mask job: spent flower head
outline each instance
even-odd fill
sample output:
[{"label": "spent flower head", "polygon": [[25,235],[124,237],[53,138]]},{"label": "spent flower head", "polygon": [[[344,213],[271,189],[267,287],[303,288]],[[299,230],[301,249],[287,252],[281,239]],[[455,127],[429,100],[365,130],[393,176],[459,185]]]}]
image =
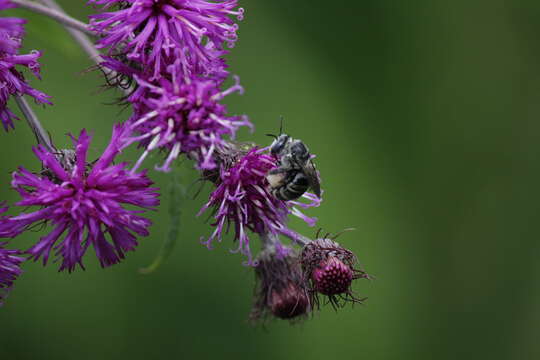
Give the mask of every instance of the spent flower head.
[{"label": "spent flower head", "polygon": [[236,33],[238,26],[231,17],[235,15],[239,21],[243,18],[243,9],[237,9],[237,0],[210,1],[198,0],[89,0],[89,4],[103,5],[104,12],[90,16],[92,28],[102,36],[98,43],[99,48],[108,48],[108,55],[125,54],[128,59],[136,61],[151,70],[151,79],[159,79],[163,73],[171,72],[171,66],[186,75],[222,76],[226,74],[224,61],[220,57],[228,52],[223,47],[224,42],[231,48],[237,39]]},{"label": "spent flower head", "polygon": [[255,268],[256,281],[254,305],[250,316],[251,320],[256,321],[266,318],[270,314],[278,318],[291,320],[302,317],[308,314],[311,309],[307,284],[304,278],[297,253],[294,249],[282,246],[278,243],[278,246],[273,245],[265,248],[257,257],[257,264]]},{"label": "spent flower head", "polygon": [[[147,236],[151,221],[138,215],[145,209],[152,209],[159,204],[157,188],[151,188],[152,182],[146,175],[146,171],[138,172],[130,171],[125,163],[113,164],[113,160],[120,150],[119,141],[123,128],[117,125],[113,131],[113,136],[108,146],[99,159],[92,163],[87,161],[87,153],[91,138],[84,129],[77,139],[73,138],[74,151],[68,150],[51,153],[41,146],[34,149],[35,154],[43,164],[45,170],[39,174],[32,173],[21,167],[13,175],[12,185],[19,193],[22,198],[16,205],[27,207],[36,205],[40,209],[29,213],[22,213],[10,220],[17,226],[27,226],[40,222],[51,223],[52,230],[27,251],[35,261],[42,257],[45,266],[53,248],[57,257],[62,259],[60,270],[73,271],[78,263],[83,268],[82,258],[89,246],[93,247],[102,267],[113,265],[125,257],[125,252],[133,250],[137,246],[136,235]],[[138,210],[128,210],[126,206],[141,208]]]}]

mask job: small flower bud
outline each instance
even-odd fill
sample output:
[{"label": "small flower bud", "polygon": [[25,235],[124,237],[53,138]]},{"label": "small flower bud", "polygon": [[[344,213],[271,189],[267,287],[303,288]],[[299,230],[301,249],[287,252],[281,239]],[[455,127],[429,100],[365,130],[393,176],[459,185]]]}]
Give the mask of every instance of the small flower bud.
[{"label": "small flower bud", "polygon": [[255,302],[250,317],[254,321],[262,319],[271,314],[277,318],[291,320],[307,314],[311,309],[307,285],[304,280],[297,253],[288,248],[283,248],[278,251],[274,248],[263,250],[257,258],[258,263],[255,269],[257,282],[255,292]]},{"label": "small flower bud", "polygon": [[298,316],[305,314],[309,308],[309,301],[307,293],[303,287],[300,287],[292,282],[289,282],[285,288],[278,290],[272,290],[269,303],[272,314],[277,317],[283,319],[292,319]]},{"label": "small flower bud", "polygon": [[349,288],[353,279],[353,272],[350,267],[343,263],[342,261],[335,257],[332,256],[327,259],[322,261],[312,274],[312,279],[315,285],[315,289],[320,293],[326,295],[334,295],[346,292]]},{"label": "small flower bud", "polygon": [[329,239],[317,239],[307,244],[303,249],[301,258],[302,266],[306,278],[310,280],[310,292],[313,303],[319,305],[319,300],[318,295],[321,294],[327,296],[330,303],[335,307],[341,307],[347,302],[356,302],[361,303],[364,299],[357,298],[352,291],[351,286],[353,280],[361,278],[368,278],[368,276],[363,270],[356,268],[357,264],[356,256],[350,251],[342,247],[337,243]]}]

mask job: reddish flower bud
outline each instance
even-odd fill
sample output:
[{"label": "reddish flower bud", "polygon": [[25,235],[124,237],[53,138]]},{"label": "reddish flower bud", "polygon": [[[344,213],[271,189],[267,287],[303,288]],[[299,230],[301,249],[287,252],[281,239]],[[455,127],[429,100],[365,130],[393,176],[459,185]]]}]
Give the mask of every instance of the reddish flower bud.
[{"label": "reddish flower bud", "polygon": [[307,244],[304,248],[302,252],[301,260],[305,278],[310,279],[310,293],[312,303],[319,305],[319,293],[328,297],[328,301],[335,307],[341,307],[347,302],[360,303],[364,300],[355,296],[351,287],[353,280],[361,278],[370,278],[365,272],[357,267],[357,258],[352,252],[342,247],[337,243],[329,239],[317,239]]},{"label": "reddish flower bud", "polygon": [[289,282],[287,286],[279,290],[273,290],[269,299],[269,304],[272,314],[277,317],[283,319],[291,319],[306,314],[309,308],[309,299],[306,290],[303,286],[299,286],[293,282]]},{"label": "reddish flower bud", "polygon": [[290,320],[304,316],[311,310],[307,284],[304,280],[297,253],[291,249],[282,247],[278,252],[274,248],[263,250],[258,257],[258,263],[255,269],[257,283],[255,290],[255,302],[250,316],[251,320],[255,321],[266,318],[270,314],[278,318]]},{"label": "reddish flower bud", "polygon": [[324,295],[334,295],[346,292],[349,288],[353,279],[353,272],[350,267],[343,263],[342,261],[335,257],[332,256],[327,259],[322,261],[312,274],[312,279],[315,286],[315,290]]}]

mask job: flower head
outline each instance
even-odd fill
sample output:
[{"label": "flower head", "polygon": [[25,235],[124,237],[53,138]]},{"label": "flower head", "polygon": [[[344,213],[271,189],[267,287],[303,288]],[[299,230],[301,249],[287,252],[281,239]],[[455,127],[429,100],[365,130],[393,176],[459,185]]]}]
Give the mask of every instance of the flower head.
[{"label": "flower head", "polygon": [[255,302],[250,317],[253,320],[258,320],[263,318],[270,314],[282,319],[293,319],[306,315],[310,310],[310,302],[308,294],[308,288],[304,279],[297,253],[293,249],[284,247],[277,249],[271,247],[265,249],[259,254],[257,264],[255,268],[256,279]]},{"label": "flower head", "polygon": [[[311,219],[304,216],[295,206],[300,202],[292,201],[285,201],[278,199],[271,194],[266,176],[269,171],[277,166],[277,159],[273,156],[266,153],[266,149],[260,149],[255,147],[248,151],[232,148],[224,154],[220,152],[218,157],[227,161],[221,161],[219,178],[216,182],[217,186],[210,196],[210,199],[201,210],[201,213],[209,208],[213,208],[215,221],[212,225],[216,227],[213,233],[205,243],[209,248],[215,239],[221,240],[223,232],[227,232],[231,225],[235,231],[235,239],[239,243],[237,252],[239,251],[248,257],[248,264],[254,265],[250,251],[248,230],[260,235],[267,234],[279,234],[285,230],[289,213],[301,217],[311,225]],[[302,206],[317,206],[320,202],[313,202]]]},{"label": "flower head", "polygon": [[[32,51],[28,54],[22,55],[18,54],[24,32],[23,26],[27,21],[17,18],[0,18],[0,118],[6,132],[10,128],[14,128],[13,120],[18,118],[7,106],[7,102],[12,95],[18,96],[27,95],[33,97],[36,102],[50,104],[49,96],[31,87],[25,80],[21,72],[15,66],[27,67],[34,75],[40,79],[40,66],[37,60],[42,54],[37,51]],[[13,6],[9,1],[0,1],[0,11]]]},{"label": "flower head", "polygon": [[82,259],[88,247],[92,245],[103,268],[119,262],[125,256],[125,252],[133,250],[137,244],[135,234],[146,237],[151,221],[138,215],[143,210],[127,210],[125,206],[152,209],[159,204],[157,189],[150,187],[152,183],[145,172],[128,171],[126,163],[112,164],[113,160],[120,150],[118,142],[123,129],[119,126],[115,126],[112,140],[100,158],[92,164],[87,162],[87,153],[91,138],[84,129],[77,139],[73,138],[74,150],[67,150],[51,153],[41,146],[34,149],[35,154],[41,161],[45,169],[41,174],[34,174],[21,167],[18,171],[13,173],[12,186],[18,191],[22,198],[16,205],[23,206],[37,206],[41,209],[28,213],[23,213],[11,219],[19,226],[26,226],[38,222],[50,222],[53,228],[51,232],[39,240],[28,252],[34,260],[43,259],[44,266],[47,263],[50,253],[54,249],[57,257],[62,259],[60,270],[73,271],[78,263],[83,268]]},{"label": "flower head", "polygon": [[142,80],[138,81],[141,87],[137,91],[146,90],[145,96],[141,96],[135,104],[137,117],[132,120],[129,125],[129,130],[137,135],[128,139],[126,145],[138,140],[146,150],[141,160],[145,157],[147,153],[155,149],[164,149],[168,151],[168,156],[163,165],[157,169],[163,171],[169,171],[171,162],[183,153],[197,160],[199,169],[211,169],[216,167],[213,155],[216,148],[225,146],[226,142],[224,136],[234,138],[237,130],[242,126],[252,127],[246,116],[227,116],[227,107],[219,102],[225,96],[235,91],[242,92],[242,87],[237,83],[227,90],[221,91],[215,81],[194,77],[183,79],[174,76],[171,81],[163,78],[155,85]]},{"label": "flower head", "polygon": [[0,242],[0,307],[11,289],[12,289],[13,283],[16,279],[22,272],[20,268],[20,265],[25,259],[19,256],[21,251],[15,250],[9,250],[5,248],[6,242]]},{"label": "flower head", "polygon": [[353,279],[366,278],[370,278],[365,272],[357,267],[357,260],[355,255],[350,251],[342,247],[336,242],[327,238],[315,240],[305,245],[301,257],[302,265],[306,278],[310,280],[311,285],[310,290],[313,302],[318,305],[319,301],[318,294],[327,296],[331,304],[335,307],[343,306],[345,302],[362,302],[364,299],[357,298],[352,291],[351,287]]},{"label": "flower head", "polygon": [[[92,28],[102,36],[97,46],[101,48],[108,48],[110,55],[126,54],[128,58],[143,64],[145,68],[151,69],[151,78],[158,79],[162,73],[169,72],[169,67],[174,64],[178,65],[177,70],[187,75],[196,75],[213,76],[224,72],[224,63],[220,57],[226,53],[222,44],[227,43],[229,47],[233,47],[237,37],[236,32],[239,26],[230,18],[235,15],[240,21],[243,17],[243,9],[236,9],[238,0],[224,0],[212,2],[201,0],[88,0],[89,4],[103,5],[105,12],[90,16]],[[108,11],[113,5],[119,5],[115,10]],[[179,63],[174,61],[180,59]]]}]

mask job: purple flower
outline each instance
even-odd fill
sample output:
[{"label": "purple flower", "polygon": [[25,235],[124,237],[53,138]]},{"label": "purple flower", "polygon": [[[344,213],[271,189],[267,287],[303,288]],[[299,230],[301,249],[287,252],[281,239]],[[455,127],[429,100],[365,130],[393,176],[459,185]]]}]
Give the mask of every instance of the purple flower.
[{"label": "purple flower", "polygon": [[18,191],[22,198],[16,205],[27,207],[38,206],[39,210],[18,215],[10,220],[17,224],[27,226],[40,222],[49,222],[53,228],[51,232],[42,238],[27,251],[34,260],[43,259],[43,265],[47,263],[50,253],[54,248],[57,258],[62,258],[61,270],[73,271],[78,263],[83,268],[82,259],[88,247],[92,245],[103,268],[112,265],[123,259],[125,252],[133,250],[137,244],[135,235],[147,236],[151,221],[138,215],[144,210],[129,210],[124,206],[152,209],[159,204],[157,188],[149,187],[153,184],[144,172],[129,171],[126,163],[113,164],[113,160],[120,150],[119,141],[123,128],[117,125],[113,130],[112,140],[100,158],[91,164],[87,160],[87,153],[91,138],[84,129],[78,139],[73,138],[74,150],[63,150],[56,153],[48,153],[42,145],[34,149],[35,154],[41,161],[45,169],[41,174],[34,174],[21,167],[18,171],[13,173],[12,186]]},{"label": "purple flower", "polygon": [[[205,243],[209,248],[215,239],[221,240],[223,232],[227,232],[232,223],[235,231],[235,239],[239,244],[236,252],[240,252],[248,257],[248,264],[253,265],[249,242],[248,230],[261,235],[271,234],[276,235],[285,231],[288,214],[300,216],[305,219],[313,220],[304,216],[295,206],[300,202],[286,202],[276,198],[271,194],[266,176],[269,171],[277,167],[277,159],[273,156],[266,153],[267,149],[252,148],[248,152],[232,149],[224,155],[220,152],[218,157],[226,160],[220,160],[220,174],[216,181],[217,187],[212,193],[208,202],[204,205],[199,214],[209,208],[213,208],[215,222],[211,225],[217,227]],[[302,206],[317,206],[319,202],[313,202]]]},{"label": "purple flower", "polygon": [[[5,249],[6,242],[0,242],[0,306],[2,305],[13,285],[13,283],[16,279],[22,272],[20,268],[20,264],[26,259],[16,255],[20,255],[20,251],[16,250],[11,250]],[[4,209],[0,209],[0,212],[6,211]]]},{"label": "purple flower", "polygon": [[10,1],[12,0],[0,0],[0,10],[5,10],[7,9],[17,7]]},{"label": "purple flower", "polygon": [[259,255],[257,259],[257,264],[255,268],[256,279],[255,300],[252,311],[250,316],[251,320],[256,321],[266,318],[270,313],[274,316],[283,319],[293,319],[301,317],[305,315],[311,310],[307,284],[304,279],[296,251],[290,248],[282,247],[279,251],[272,246],[263,250]]},{"label": "purple flower", "polygon": [[[105,11],[117,4],[117,9],[90,16],[92,28],[102,36],[97,47],[109,49],[108,55],[126,54],[128,59],[137,61],[152,72],[151,79],[161,78],[161,73],[170,72],[168,67],[175,63],[180,66],[176,69],[187,75],[198,75],[211,76],[224,72],[224,63],[220,57],[227,53],[223,47],[223,43],[227,43],[229,47],[233,47],[237,37],[236,33],[238,26],[229,16],[236,16],[240,21],[243,17],[243,9],[236,9],[238,0],[227,0],[212,2],[201,0],[88,0],[89,4],[103,5]],[[174,62],[178,57],[179,63]]]},{"label": "purple flower", "polygon": [[224,97],[235,91],[242,92],[242,87],[237,83],[228,89],[221,92],[214,80],[207,80],[195,77],[183,79],[174,76],[172,81],[162,78],[155,85],[139,79],[140,88],[136,91],[146,91],[145,96],[140,96],[135,104],[136,114],[143,114],[130,121],[128,130],[138,135],[127,138],[124,147],[137,140],[146,149],[136,166],[144,159],[149,152],[157,148],[168,150],[168,155],[163,165],[155,169],[162,171],[170,171],[170,163],[183,153],[196,160],[200,169],[211,169],[217,167],[213,157],[215,149],[224,146],[226,142],[224,136],[234,137],[237,129],[242,126],[252,127],[246,116],[227,116],[227,107],[218,102]]},{"label": "purple flower", "polygon": [[[28,68],[34,75],[40,79],[40,66],[37,60],[42,54],[37,51],[33,51],[25,55],[17,55],[24,33],[23,25],[27,22],[25,20],[17,18],[0,18],[0,118],[6,132],[10,128],[14,128],[13,120],[18,118],[7,106],[7,102],[12,95],[19,96],[28,95],[34,98],[36,102],[41,103],[51,104],[49,96],[31,87],[25,80],[21,72],[15,68],[18,65]],[[14,6],[7,1],[0,1],[0,11]]]},{"label": "purple flower", "polygon": [[0,238],[11,238],[15,237],[20,234],[24,230],[24,226],[15,222],[11,221],[11,217],[3,215],[8,209],[4,201],[3,203],[0,203]]},{"label": "purple flower", "polygon": [[336,242],[327,238],[314,240],[306,245],[302,251],[301,260],[305,276],[310,282],[310,291],[312,298],[312,302],[317,305],[320,303],[319,298],[319,294],[327,296],[330,303],[335,307],[341,307],[347,302],[355,302],[360,303],[366,300],[356,297],[351,288],[352,280],[363,278],[369,279],[369,275],[357,267],[357,258],[352,252],[342,247]]}]

